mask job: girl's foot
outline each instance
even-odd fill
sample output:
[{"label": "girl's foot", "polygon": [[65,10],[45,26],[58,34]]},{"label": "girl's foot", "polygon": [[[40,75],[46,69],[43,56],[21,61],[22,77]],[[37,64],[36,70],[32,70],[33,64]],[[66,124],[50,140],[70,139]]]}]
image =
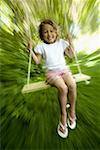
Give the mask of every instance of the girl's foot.
[{"label": "girl's foot", "polygon": [[76,117],[72,118],[69,116],[68,121],[68,125],[70,129],[75,129],[76,127]]},{"label": "girl's foot", "polygon": [[60,122],[58,125],[57,131],[59,136],[61,136],[63,138],[67,138],[68,134],[68,132],[67,123],[65,126]]}]

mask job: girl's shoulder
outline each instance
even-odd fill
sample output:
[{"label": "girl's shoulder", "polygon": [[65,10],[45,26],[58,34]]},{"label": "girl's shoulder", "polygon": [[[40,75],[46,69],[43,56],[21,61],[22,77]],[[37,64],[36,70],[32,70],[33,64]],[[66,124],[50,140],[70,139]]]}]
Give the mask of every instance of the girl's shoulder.
[{"label": "girl's shoulder", "polygon": [[38,42],[36,46],[41,46],[45,44],[42,42]]},{"label": "girl's shoulder", "polygon": [[42,42],[40,42],[36,44],[35,48],[37,48],[41,49],[44,45],[44,43]]},{"label": "girl's shoulder", "polygon": [[69,42],[66,40],[61,38],[60,40],[59,38],[59,41],[62,45],[65,44],[69,46]]}]

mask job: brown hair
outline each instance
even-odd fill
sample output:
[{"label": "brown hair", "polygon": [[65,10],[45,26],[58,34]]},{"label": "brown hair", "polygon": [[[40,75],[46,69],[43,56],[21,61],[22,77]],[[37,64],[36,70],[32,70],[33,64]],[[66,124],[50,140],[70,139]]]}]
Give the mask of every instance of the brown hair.
[{"label": "brown hair", "polygon": [[57,36],[58,38],[58,33],[57,26],[53,21],[49,19],[46,19],[42,21],[39,26],[39,35],[41,40],[45,40],[43,38],[43,31],[42,33],[43,29],[43,26],[46,24],[48,24],[52,26],[57,32]]}]

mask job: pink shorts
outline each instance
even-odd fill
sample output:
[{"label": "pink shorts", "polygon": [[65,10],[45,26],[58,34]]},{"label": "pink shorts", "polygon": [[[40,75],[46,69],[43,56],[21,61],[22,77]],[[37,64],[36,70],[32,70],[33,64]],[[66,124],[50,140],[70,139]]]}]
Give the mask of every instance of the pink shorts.
[{"label": "pink shorts", "polygon": [[72,75],[72,74],[69,69],[65,68],[67,69],[59,70],[51,70],[46,73],[46,78],[47,78],[46,82],[50,84],[52,84],[54,81],[55,80],[62,77],[64,74]]}]

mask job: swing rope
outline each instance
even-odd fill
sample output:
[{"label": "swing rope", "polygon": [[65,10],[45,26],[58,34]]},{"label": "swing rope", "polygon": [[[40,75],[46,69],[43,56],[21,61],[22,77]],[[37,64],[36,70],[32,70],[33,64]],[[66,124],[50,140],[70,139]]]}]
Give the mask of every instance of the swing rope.
[{"label": "swing rope", "polygon": [[78,61],[77,55],[75,51],[73,51],[73,52],[75,59],[77,67],[79,73],[82,74],[82,72],[79,64]]},{"label": "swing rope", "polygon": [[68,36],[71,34],[67,35],[67,38],[69,43],[72,48],[71,47],[75,60],[78,71],[78,74],[74,75],[75,78],[79,78],[83,80],[80,80],[80,81],[84,80],[82,81],[85,81],[86,85],[87,84],[91,83],[88,81],[91,77],[82,73],[81,68],[79,64],[77,54],[75,50],[74,49],[74,48],[71,36]]},{"label": "swing rope", "polygon": [[[23,8],[25,15],[27,26],[28,27],[27,30],[25,26],[25,32],[26,32],[28,37],[31,42],[32,40],[32,38],[30,26],[30,18],[29,20],[30,16],[29,18],[30,14],[29,16],[30,10],[30,9],[26,1],[22,2],[24,1],[21,1],[22,4],[24,9]],[[27,79],[27,85],[29,85],[30,79],[31,63],[32,59],[31,55],[31,51],[30,51],[28,64],[28,68]]]},{"label": "swing rope", "polygon": [[68,34],[67,38],[72,50],[76,63],[76,64],[79,74],[82,74],[81,68],[79,64],[77,55],[75,50],[74,49],[73,43],[71,38]]},{"label": "swing rope", "polygon": [[75,58],[76,64],[79,74],[82,74],[81,68],[79,64],[77,54],[73,47],[73,44],[71,39],[69,39],[69,43],[72,47],[74,58]]},{"label": "swing rope", "polygon": [[27,79],[27,83],[29,86],[30,78],[30,74],[31,66],[31,62],[32,56],[31,58],[31,53],[30,51],[29,57],[28,70]]}]

